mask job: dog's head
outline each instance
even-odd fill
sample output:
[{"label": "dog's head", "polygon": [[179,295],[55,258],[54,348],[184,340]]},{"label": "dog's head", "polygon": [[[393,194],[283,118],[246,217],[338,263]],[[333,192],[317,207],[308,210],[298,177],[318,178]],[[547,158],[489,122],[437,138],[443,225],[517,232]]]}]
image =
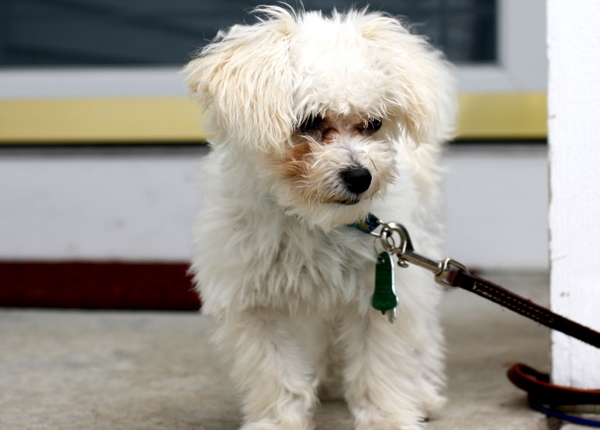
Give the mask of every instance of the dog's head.
[{"label": "dog's head", "polygon": [[[264,17],[255,26],[237,25],[222,33],[186,66],[187,83],[201,104],[209,113],[208,127],[213,136],[213,145],[227,145],[233,150],[258,154],[274,179],[271,187],[280,204],[289,212],[326,229],[352,222],[365,216],[374,197],[383,193],[396,174],[395,155],[401,145],[408,147],[435,146],[449,137],[453,127],[454,99],[452,80],[441,54],[430,47],[424,39],[411,33],[400,21],[384,14],[356,11],[324,17],[320,12],[297,13],[282,7],[271,6],[256,9]],[[430,159],[419,165],[420,161],[431,157],[414,157],[415,172],[425,183],[432,176]]]}]

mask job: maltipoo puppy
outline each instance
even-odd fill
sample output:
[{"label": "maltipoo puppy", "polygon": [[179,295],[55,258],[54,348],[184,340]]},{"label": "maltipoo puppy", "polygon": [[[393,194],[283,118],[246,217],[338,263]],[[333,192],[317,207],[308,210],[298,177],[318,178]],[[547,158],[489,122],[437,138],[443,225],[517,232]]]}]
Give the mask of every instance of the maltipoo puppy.
[{"label": "maltipoo puppy", "polygon": [[444,402],[443,338],[436,310],[442,289],[420,268],[397,268],[394,273],[397,302],[395,323],[371,306],[378,249],[375,239],[350,225],[373,213],[383,220],[401,222],[410,230],[413,243],[424,253],[437,257],[440,243],[438,172],[436,165],[440,146],[452,133],[456,98],[447,61],[421,37],[414,34],[399,20],[380,12],[352,11],[345,13],[295,12],[285,7],[267,6],[254,11],[262,17],[256,25],[236,25],[216,37],[184,69],[187,84],[208,114],[212,151],[205,163],[202,206],[195,232],[195,251],[192,268],[205,313],[219,322],[215,339],[232,363],[232,378],[239,389],[244,417],[243,430],[307,430],[315,427],[311,416],[321,394],[343,394],[354,417],[356,430],[420,429],[430,413]]}]

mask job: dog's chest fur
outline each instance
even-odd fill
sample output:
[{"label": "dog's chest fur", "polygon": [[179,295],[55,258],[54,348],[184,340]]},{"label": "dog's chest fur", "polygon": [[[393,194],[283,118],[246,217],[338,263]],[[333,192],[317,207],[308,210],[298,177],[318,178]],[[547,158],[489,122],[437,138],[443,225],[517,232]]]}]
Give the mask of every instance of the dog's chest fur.
[{"label": "dog's chest fur", "polygon": [[[206,203],[196,225],[196,252],[194,268],[204,306],[203,311],[208,314],[218,314],[256,307],[273,307],[294,311],[325,311],[356,300],[366,303],[372,291],[375,256],[373,239],[353,228],[344,226],[325,232],[320,229],[308,226],[295,216],[286,214],[273,198],[258,185],[251,167],[227,166],[218,153],[213,153],[206,162],[206,177],[204,189]],[[231,169],[237,172],[236,176],[229,174]]]}]

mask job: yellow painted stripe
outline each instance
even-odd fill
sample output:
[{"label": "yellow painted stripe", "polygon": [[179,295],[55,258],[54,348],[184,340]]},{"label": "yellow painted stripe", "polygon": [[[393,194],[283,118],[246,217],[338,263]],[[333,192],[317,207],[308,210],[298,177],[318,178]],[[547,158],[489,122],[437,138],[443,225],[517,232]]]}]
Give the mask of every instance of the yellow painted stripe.
[{"label": "yellow painted stripe", "polygon": [[0,142],[9,143],[29,142],[34,143],[106,142],[187,141],[205,140],[207,136],[201,125],[201,112],[197,105],[190,99],[183,97],[171,97],[169,98],[54,99],[36,100],[0,100]]},{"label": "yellow painted stripe", "polygon": [[[208,135],[203,128],[200,110],[193,101],[185,97],[170,97],[160,98],[151,97],[147,98],[100,98],[86,99],[0,100],[0,143],[50,143],[109,142],[177,142],[206,140]],[[458,139],[541,139],[547,136],[546,115],[546,95],[542,93],[502,93],[482,94],[461,94],[460,99],[461,110],[458,131]]]},{"label": "yellow painted stripe", "polygon": [[484,94],[478,93],[460,95],[460,112],[459,123],[457,133],[459,139],[543,139],[547,137],[547,98],[545,93],[496,93]]}]

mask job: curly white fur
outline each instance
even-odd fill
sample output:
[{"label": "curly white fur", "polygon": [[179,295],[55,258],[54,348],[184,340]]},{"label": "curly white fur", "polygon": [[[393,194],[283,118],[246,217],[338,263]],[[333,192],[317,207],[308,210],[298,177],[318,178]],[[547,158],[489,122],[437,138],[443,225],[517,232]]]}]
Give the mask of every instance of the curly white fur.
[{"label": "curly white fur", "polygon": [[[418,429],[434,409],[443,403],[443,338],[435,310],[441,293],[428,274],[418,268],[396,269],[396,286],[399,298],[398,320],[393,324],[370,306],[374,274],[375,252],[372,238],[346,225],[373,212],[383,219],[404,222],[420,250],[436,257],[440,243],[436,160],[441,144],[451,134],[455,112],[454,84],[442,55],[392,16],[365,11],[335,12],[331,16],[270,6],[257,9],[263,18],[253,26],[238,25],[221,34],[183,69],[192,92],[208,112],[213,150],[205,164],[203,186],[205,201],[195,230],[195,252],[192,268],[205,313],[221,322],[215,338],[232,361],[232,376],[242,395],[244,430],[312,430],[311,414],[318,402],[317,391],[334,393],[340,381],[358,430]],[[360,178],[349,179],[348,171]]]}]

